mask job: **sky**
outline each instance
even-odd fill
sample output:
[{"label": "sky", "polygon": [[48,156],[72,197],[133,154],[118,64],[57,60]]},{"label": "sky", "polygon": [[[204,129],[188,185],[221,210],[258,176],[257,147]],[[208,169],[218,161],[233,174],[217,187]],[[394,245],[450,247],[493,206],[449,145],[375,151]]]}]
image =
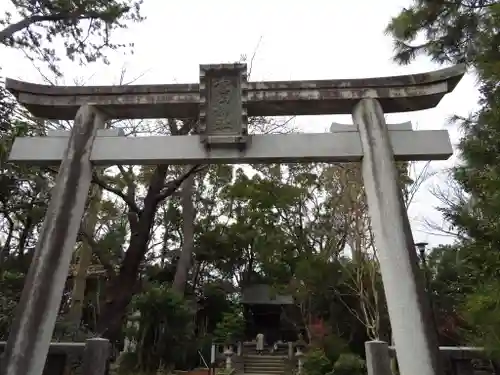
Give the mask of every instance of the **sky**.
[{"label": "sky", "polygon": [[[143,13],[147,20],[115,35],[120,40],[134,43],[134,54],[109,53],[111,65],[95,64],[83,68],[67,62],[62,63],[64,77],[59,84],[72,84],[76,80],[91,85],[115,84],[119,81],[122,69],[126,68],[126,79],[140,78],[134,83],[194,83],[199,81],[199,64],[236,62],[244,55],[251,64],[250,80],[302,80],[374,77],[425,72],[441,68],[423,56],[408,66],[399,66],[391,61],[393,55],[391,38],[383,33],[391,18],[410,2],[406,0],[386,0],[382,1],[364,0],[337,1],[315,0],[290,2],[282,0],[245,2],[234,0],[184,0],[180,1],[144,0]],[[475,109],[478,98],[475,77],[466,74],[453,93],[447,95],[437,108],[424,111],[387,115],[387,122],[412,122],[415,129],[448,129],[453,144],[459,140],[459,130],[447,120],[453,115],[466,116]],[[455,154],[448,162],[431,162],[431,169],[438,173],[423,184],[410,207],[409,213],[416,242],[428,242],[431,246],[451,242],[453,238],[429,232],[424,219],[439,223],[443,220],[435,207],[441,204],[429,191],[443,185],[447,178],[446,171],[458,160]],[[21,52],[0,47],[2,76],[43,84],[41,75]],[[352,123],[350,116],[303,116],[294,119],[294,125],[304,132],[325,132],[332,122]],[[0,15],[7,5],[4,0],[0,5]]]}]

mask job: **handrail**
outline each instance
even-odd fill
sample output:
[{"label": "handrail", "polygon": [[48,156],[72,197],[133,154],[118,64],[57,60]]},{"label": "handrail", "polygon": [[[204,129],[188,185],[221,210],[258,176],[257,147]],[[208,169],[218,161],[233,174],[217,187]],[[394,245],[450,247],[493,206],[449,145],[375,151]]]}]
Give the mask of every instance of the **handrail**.
[{"label": "handrail", "polygon": [[[51,342],[49,348],[49,354],[60,354],[60,353],[64,354],[73,353],[80,354],[84,351],[86,343],[84,342]],[[0,341],[0,353],[2,353],[7,345],[7,341]]]},{"label": "handrail", "polygon": [[207,369],[209,369],[209,367],[206,361],[203,356],[203,355],[200,350],[197,350],[198,353],[204,364]]},{"label": "handrail", "polygon": [[[453,346],[440,346],[439,350],[442,355],[451,359],[473,359],[488,358],[488,353],[484,348],[480,347],[475,347]],[[389,346],[389,355],[393,357],[396,353],[396,348],[393,346]]]}]

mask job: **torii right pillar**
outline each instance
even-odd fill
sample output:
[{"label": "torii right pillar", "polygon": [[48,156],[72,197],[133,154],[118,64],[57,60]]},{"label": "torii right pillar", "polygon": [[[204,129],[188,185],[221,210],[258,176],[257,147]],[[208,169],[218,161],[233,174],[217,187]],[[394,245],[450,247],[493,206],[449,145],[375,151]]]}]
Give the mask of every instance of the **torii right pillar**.
[{"label": "torii right pillar", "polygon": [[364,98],[353,109],[353,119],[359,130],[363,151],[362,171],[371,222],[380,265],[398,363],[401,375],[443,375],[443,369],[439,354],[438,341],[428,300],[425,296],[424,286],[418,265],[418,261],[408,217],[398,179],[396,166],[382,107],[376,99]]}]

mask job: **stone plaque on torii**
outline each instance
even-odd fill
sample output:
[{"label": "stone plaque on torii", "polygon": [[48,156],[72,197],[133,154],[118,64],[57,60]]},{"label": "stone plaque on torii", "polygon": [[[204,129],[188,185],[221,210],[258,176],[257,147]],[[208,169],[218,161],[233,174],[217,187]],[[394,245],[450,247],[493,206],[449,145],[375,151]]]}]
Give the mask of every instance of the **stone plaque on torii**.
[{"label": "stone plaque on torii", "polygon": [[[60,165],[56,183],[5,352],[2,375],[40,375],[45,361],[91,180],[93,166],[128,165],[236,163],[361,162],[364,183],[400,369],[403,375],[437,375],[442,373],[432,318],[419,272],[409,221],[398,185],[395,160],[446,160],[453,152],[446,130],[413,131],[410,124],[386,125],[384,114],[428,109],[436,106],[444,95],[452,91],[465,73],[465,66],[458,66],[422,74],[364,79],[303,81],[247,82],[246,64],[201,65],[199,84],[150,85],[82,87],[60,87],[33,84],[7,79],[6,86],[35,117],[56,120],[75,120],[71,132],[50,133],[47,137],[16,138],[9,158],[12,162],[45,165]],[[352,114],[354,126],[333,124],[329,134],[250,135],[247,131],[247,116],[320,115],[324,114]],[[125,137],[113,130],[103,130],[105,121],[115,119],[142,119],[147,118],[198,119],[197,135],[179,136]]]}]

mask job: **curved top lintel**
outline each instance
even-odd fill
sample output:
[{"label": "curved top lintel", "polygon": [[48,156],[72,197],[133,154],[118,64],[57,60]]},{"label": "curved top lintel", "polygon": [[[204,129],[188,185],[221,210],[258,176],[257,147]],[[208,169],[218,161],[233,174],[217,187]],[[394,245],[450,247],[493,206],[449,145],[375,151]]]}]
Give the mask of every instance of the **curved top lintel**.
[{"label": "curved top lintel", "polygon": [[[454,89],[466,71],[464,64],[425,73],[387,77],[356,79],[248,82],[247,91],[248,96],[247,107],[249,116],[267,116],[348,114],[359,99],[366,97],[376,98],[380,101],[384,111],[390,113],[428,109],[437,105],[442,97]],[[51,86],[30,83],[11,79],[6,79],[6,88],[17,97],[20,102],[37,117],[58,120],[72,120],[81,104],[91,103],[102,108],[111,118],[122,119],[157,118],[190,118],[197,117],[199,113],[199,84],[185,84],[105,86]]]},{"label": "curved top lintel", "polygon": [[[405,75],[368,78],[321,80],[281,81],[248,82],[249,90],[282,89],[280,90],[303,88],[347,88],[358,89],[381,88],[428,85],[445,81],[449,83],[448,93],[454,89],[466,71],[465,65],[461,64],[430,72]],[[15,95],[22,92],[37,95],[71,96],[80,95],[119,95],[157,94],[173,92],[178,93],[193,93],[199,90],[199,84],[164,84],[142,85],[120,85],[98,86],[55,86],[32,83],[6,78],[6,89]]]}]

